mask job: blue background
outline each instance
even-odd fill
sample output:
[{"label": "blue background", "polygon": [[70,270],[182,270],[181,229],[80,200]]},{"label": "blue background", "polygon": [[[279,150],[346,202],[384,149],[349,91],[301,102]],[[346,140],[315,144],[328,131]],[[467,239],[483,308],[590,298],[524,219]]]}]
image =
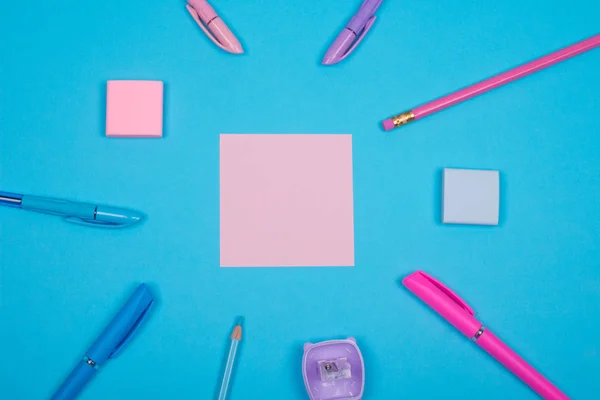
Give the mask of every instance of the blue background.
[{"label": "blue background", "polygon": [[[181,0],[4,2],[0,14],[0,189],[131,207],[148,213],[147,223],[131,229],[109,231],[68,224],[55,217],[1,208],[0,398],[14,400],[48,398],[140,281],[151,284],[160,299],[152,317],[121,357],[109,363],[84,392],[80,399],[208,399],[215,394],[235,315],[246,316],[245,336],[230,399],[306,399],[301,372],[302,343],[355,335],[367,361],[365,399],[432,399],[437,398],[536,399],[533,392],[398,285],[398,279],[417,269],[426,270],[452,287],[474,307],[483,322],[573,399],[595,399],[600,391],[600,201],[600,108],[600,48],[386,135],[378,125],[386,117],[598,33],[599,2],[590,0],[551,1],[384,1],[372,32],[346,62],[329,68],[318,65],[327,47],[360,5],[359,1],[237,0],[214,2],[215,8],[241,39],[247,54],[235,57],[218,50],[191,20]],[[356,264],[355,268],[219,269],[219,133],[353,133]],[[110,79],[153,79],[165,81],[165,138],[158,140],[104,138],[105,82]],[[443,167],[489,168],[501,170],[501,224],[497,228],[440,225],[440,172]]]}]

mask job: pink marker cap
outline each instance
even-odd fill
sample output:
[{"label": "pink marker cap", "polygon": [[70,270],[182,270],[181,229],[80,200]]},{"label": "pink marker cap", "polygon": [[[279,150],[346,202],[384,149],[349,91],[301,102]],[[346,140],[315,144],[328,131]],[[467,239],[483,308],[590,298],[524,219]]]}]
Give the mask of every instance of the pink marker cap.
[{"label": "pink marker cap", "polygon": [[208,2],[204,0],[186,0],[189,4],[198,14],[202,21],[207,24],[209,22],[213,19],[218,16],[216,12]]},{"label": "pink marker cap", "polygon": [[244,51],[239,41],[227,26],[217,14],[215,10],[204,0],[188,0],[186,7],[188,11],[199,26],[210,39],[220,48],[233,54],[242,54]]},{"label": "pink marker cap", "polygon": [[465,335],[470,339],[474,337],[482,325],[474,316],[475,314],[471,307],[450,289],[432,277],[421,271],[417,271],[403,279],[403,283],[407,288]]}]

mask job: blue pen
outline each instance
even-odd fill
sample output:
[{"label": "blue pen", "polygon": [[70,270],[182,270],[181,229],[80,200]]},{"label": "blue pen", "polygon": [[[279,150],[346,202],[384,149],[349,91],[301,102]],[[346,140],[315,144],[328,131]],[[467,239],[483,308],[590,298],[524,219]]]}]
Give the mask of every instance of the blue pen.
[{"label": "blue pen", "polygon": [[116,357],[123,349],[124,345],[131,339],[136,331],[141,325],[154,299],[146,284],[141,284],[127,302],[101,334],[78,364],[53,396],[51,400],[68,400],[76,398],[83,388],[94,376],[98,370],[108,359]]},{"label": "blue pen", "polygon": [[139,222],[143,219],[143,214],[135,211],[116,207],[105,206],[101,206],[88,203],[75,202],[59,199],[3,192],[0,191],[0,205],[19,208],[26,210],[62,216],[64,217],[66,221],[90,226],[113,228],[127,227]]}]

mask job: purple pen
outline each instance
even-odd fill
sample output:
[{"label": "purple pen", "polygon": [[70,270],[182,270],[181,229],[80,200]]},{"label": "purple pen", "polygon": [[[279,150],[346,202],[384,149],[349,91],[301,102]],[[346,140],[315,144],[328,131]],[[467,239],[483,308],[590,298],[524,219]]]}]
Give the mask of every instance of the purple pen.
[{"label": "purple pen", "polygon": [[374,14],[381,4],[382,0],[364,0],[359,10],[339,35],[329,48],[322,62],[325,65],[330,65],[338,63],[347,57],[357,46],[360,43],[375,21],[376,17]]}]

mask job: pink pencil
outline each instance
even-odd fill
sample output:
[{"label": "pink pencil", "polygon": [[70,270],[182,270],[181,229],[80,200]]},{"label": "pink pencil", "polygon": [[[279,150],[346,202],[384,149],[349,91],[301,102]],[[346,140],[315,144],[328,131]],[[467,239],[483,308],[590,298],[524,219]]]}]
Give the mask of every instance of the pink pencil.
[{"label": "pink pencil", "polygon": [[425,117],[429,115],[511,82],[570,58],[600,46],[600,34],[592,37],[555,52],[485,80],[466,88],[460,90],[405,112],[399,114],[383,121],[383,127],[387,131]]}]

